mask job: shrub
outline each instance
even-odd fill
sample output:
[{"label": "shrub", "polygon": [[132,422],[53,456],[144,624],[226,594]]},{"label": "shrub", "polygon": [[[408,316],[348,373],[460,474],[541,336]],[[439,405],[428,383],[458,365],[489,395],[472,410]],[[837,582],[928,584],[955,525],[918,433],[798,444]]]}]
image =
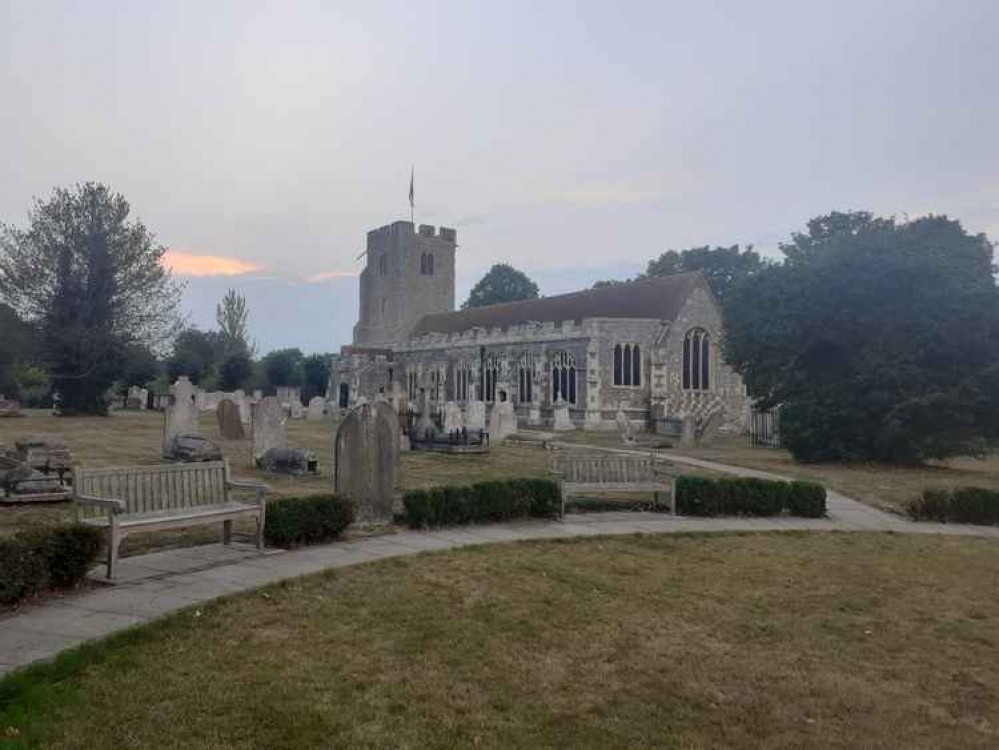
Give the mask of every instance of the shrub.
[{"label": "shrub", "polygon": [[347,498],[326,493],[296,498],[286,498],[268,503],[266,512],[265,541],[271,546],[290,547],[330,541],[340,535],[354,520],[356,506]]},{"label": "shrub", "polygon": [[821,485],[808,482],[791,482],[753,478],[712,479],[693,476],[681,476],[676,479],[677,509],[680,514],[698,516],[737,515],[772,516],[787,511],[792,515],[808,517],[823,517],[826,511],[826,491]]},{"label": "shrub", "polygon": [[999,491],[972,487],[965,487],[952,490],[928,490],[908,504],[907,510],[912,519],[920,521],[953,522],[987,525],[999,524]]},{"label": "shrub", "polygon": [[437,487],[407,492],[404,497],[407,522],[411,528],[420,528],[492,522],[525,517],[559,518],[563,509],[558,482],[544,479],[513,479],[482,482],[465,486]]},{"label": "shrub", "polygon": [[22,531],[12,537],[0,540],[0,602],[10,603],[39,594],[50,588],[69,588],[81,582],[95,562],[104,542],[104,532],[100,529],[80,524],[65,524]]}]

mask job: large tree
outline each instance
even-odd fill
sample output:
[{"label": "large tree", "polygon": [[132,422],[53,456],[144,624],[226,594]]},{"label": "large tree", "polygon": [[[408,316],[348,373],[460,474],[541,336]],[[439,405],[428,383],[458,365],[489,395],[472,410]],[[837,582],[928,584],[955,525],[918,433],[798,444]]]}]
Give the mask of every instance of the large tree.
[{"label": "large tree", "polygon": [[905,222],[858,212],[832,214],[809,221],[808,229],[781,246],[786,262],[765,269],[748,283],[737,286],[726,304],[726,354],[762,407],[782,405],[782,435],[791,452],[801,460],[875,459],[906,463],[980,452],[999,435],[999,296],[993,274],[993,246],[984,235],[969,235],[958,222],[936,215]]},{"label": "large tree", "polygon": [[287,348],[273,351],[263,357],[262,362],[263,370],[267,385],[271,387],[286,386],[300,386],[303,381],[303,372],[302,367],[303,355],[299,348]]},{"label": "large tree", "polygon": [[242,353],[252,357],[253,348],[249,341],[248,324],[249,312],[245,297],[233,289],[229,289],[216,308],[216,319],[222,344],[226,351],[227,355]]},{"label": "large tree", "polygon": [[7,305],[0,303],[0,394],[10,397],[19,396],[20,388],[17,375],[18,366],[30,363],[34,359],[35,351],[31,327],[23,322],[13,309]]},{"label": "large tree", "polygon": [[526,274],[510,265],[501,263],[493,265],[490,269],[471,290],[468,300],[462,305],[463,309],[481,307],[496,304],[537,298],[539,294],[539,287]]},{"label": "large tree", "polygon": [[714,247],[704,246],[691,248],[681,251],[669,250],[649,262],[645,272],[641,277],[669,276],[692,271],[700,271],[705,277],[713,292],[723,303],[735,285],[756,274],[764,267],[764,262],[751,245],[742,250],[738,244],[730,247]]},{"label": "large tree", "polygon": [[210,383],[216,374],[218,365],[223,356],[219,335],[215,332],[204,332],[194,328],[184,329],[176,338],[172,354],[167,362],[167,373],[171,382],[182,376],[187,376],[192,383],[204,386]]},{"label": "large tree", "polygon": [[331,372],[331,354],[313,354],[304,358],[302,362],[303,382],[303,398],[307,403],[312,397],[325,395],[327,391]]},{"label": "large tree", "polygon": [[62,414],[107,413],[106,394],[120,365],[123,348],[137,341],[153,348],[161,347],[176,331],[180,289],[162,262],[164,249],[140,220],[129,220],[130,206],[125,198],[102,184],[87,183],[68,189],[57,189],[49,200],[35,202],[26,228],[0,227],[0,297],[26,320],[39,324],[42,354],[48,365]]}]

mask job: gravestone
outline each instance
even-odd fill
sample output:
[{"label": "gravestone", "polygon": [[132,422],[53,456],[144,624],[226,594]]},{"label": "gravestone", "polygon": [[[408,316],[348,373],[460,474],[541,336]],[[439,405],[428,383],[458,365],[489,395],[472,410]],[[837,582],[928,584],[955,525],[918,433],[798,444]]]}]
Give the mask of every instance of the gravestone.
[{"label": "gravestone", "polygon": [[429,429],[431,431],[436,431],[436,425],[432,417],[429,395],[426,391],[421,391],[420,396],[421,401],[420,408],[420,416],[416,426],[416,434],[419,439],[423,439]]},{"label": "gravestone", "polygon": [[561,397],[555,404],[553,408],[553,429],[556,431],[567,431],[574,430],[575,426],[572,421],[569,415],[568,405]]},{"label": "gravestone", "polygon": [[257,463],[260,469],[272,473],[282,473],[295,475],[318,474],[318,460],[313,452],[305,449],[286,447],[282,448],[271,448],[264,453]]},{"label": "gravestone", "polygon": [[30,468],[43,471],[57,471],[69,469],[74,465],[74,460],[63,438],[53,435],[26,435],[15,440],[16,458]]},{"label": "gravestone", "polygon": [[465,426],[462,414],[461,409],[456,403],[450,401],[445,404],[444,411],[444,425],[443,429],[444,433],[449,434],[459,430]]},{"label": "gravestone", "polygon": [[197,391],[187,376],[180,376],[176,382],[170,387],[171,401],[164,413],[163,454],[165,458],[172,458],[171,449],[173,438],[180,436],[196,436],[200,434],[198,424],[198,411]]},{"label": "gravestone", "polygon": [[694,445],[697,441],[696,420],[694,416],[687,415],[682,417],[682,423],[680,439],[680,444],[684,446]]},{"label": "gravestone", "polygon": [[387,403],[377,403],[372,405],[366,404],[351,410],[339,425],[334,441],[334,491],[351,499],[356,504],[357,520],[363,523],[391,523],[393,516],[395,476],[399,457],[399,440],[398,417]]},{"label": "gravestone", "polygon": [[220,448],[208,439],[198,435],[177,435],[172,438],[164,455],[171,460],[183,462],[194,462],[217,461],[222,460],[223,456]]},{"label": "gravestone", "polygon": [[635,441],[634,434],[634,427],[621,407],[616,413],[616,422],[622,442],[628,445],[633,445]]},{"label": "gravestone", "polygon": [[307,419],[310,421],[318,421],[323,419],[325,414],[325,400],[320,396],[314,396],[309,402],[307,414]]},{"label": "gravestone", "polygon": [[225,439],[230,440],[241,440],[245,438],[245,433],[238,406],[231,399],[223,399],[220,403],[216,411],[216,416],[219,428],[220,435]]},{"label": "gravestone", "polygon": [[517,431],[517,417],[511,401],[502,401],[494,404],[491,412],[489,430],[490,442],[498,443]]},{"label": "gravestone", "polygon": [[304,410],[300,400],[291,400],[289,407],[289,414],[292,419],[301,419],[304,415]]},{"label": "gravestone", "polygon": [[477,432],[485,429],[486,416],[485,405],[483,401],[475,400],[468,403],[465,425],[470,432]]},{"label": "gravestone", "polygon": [[283,407],[275,396],[267,396],[254,406],[252,424],[253,446],[253,458],[256,463],[271,448],[286,448],[285,415]]},{"label": "gravestone", "polygon": [[140,410],[145,407],[142,396],[143,389],[137,386],[130,386],[128,389],[125,404],[125,410],[135,411]]},{"label": "gravestone", "polygon": [[22,416],[20,409],[21,409],[20,401],[13,399],[7,399],[0,395],[0,418],[7,417],[18,417]]},{"label": "gravestone", "polygon": [[533,426],[537,426],[541,425],[541,414],[540,407],[534,404],[531,404],[528,409],[528,425]]},{"label": "gravestone", "polygon": [[251,419],[251,403],[249,398],[242,389],[237,389],[234,393],[232,399],[238,409],[240,421],[245,425],[250,423]]}]

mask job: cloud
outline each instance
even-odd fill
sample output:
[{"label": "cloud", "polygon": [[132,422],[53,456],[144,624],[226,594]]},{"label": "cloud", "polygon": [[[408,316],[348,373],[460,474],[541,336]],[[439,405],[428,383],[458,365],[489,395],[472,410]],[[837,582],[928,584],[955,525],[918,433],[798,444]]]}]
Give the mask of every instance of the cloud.
[{"label": "cloud", "polygon": [[263,269],[263,265],[253,262],[229,257],[192,253],[180,251],[167,251],[164,255],[164,263],[177,275],[198,277],[213,276],[231,276],[249,273]]},{"label": "cloud", "polygon": [[345,278],[354,278],[359,276],[361,272],[355,271],[332,270],[320,272],[311,276],[305,280],[309,283],[315,283],[334,279]]}]

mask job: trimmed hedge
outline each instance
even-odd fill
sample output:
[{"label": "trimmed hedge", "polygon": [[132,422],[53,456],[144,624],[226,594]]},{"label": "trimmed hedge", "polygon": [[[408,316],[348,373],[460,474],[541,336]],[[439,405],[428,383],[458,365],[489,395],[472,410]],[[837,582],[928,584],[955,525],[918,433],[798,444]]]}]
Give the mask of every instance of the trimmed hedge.
[{"label": "trimmed hedge", "polygon": [[81,582],[95,562],[105,542],[105,532],[101,529],[81,524],[63,524],[24,530],[11,537],[0,539],[0,602],[9,604],[51,589],[72,587]]},{"label": "trimmed hedge", "polygon": [[267,503],[264,539],[269,546],[290,547],[326,542],[336,538],[353,522],[355,515],[355,506],[348,498],[330,494],[318,494],[294,498],[285,498]]},{"label": "trimmed hedge", "polygon": [[772,516],[787,512],[795,516],[815,518],[824,516],[826,512],[826,490],[820,485],[812,482],[771,480],[755,478],[732,478],[714,479],[692,476],[681,476],[676,479],[677,512],[684,515],[703,516],[735,515]]},{"label": "trimmed hedge", "polygon": [[557,482],[545,479],[514,479],[482,482],[465,486],[447,486],[406,492],[403,500],[408,524],[412,529],[504,521],[512,518],[535,517],[559,518],[562,512],[561,492]]},{"label": "trimmed hedge", "polygon": [[952,490],[928,490],[908,503],[907,512],[914,520],[921,521],[952,522],[986,525],[999,525],[999,491],[972,487],[965,487]]}]

